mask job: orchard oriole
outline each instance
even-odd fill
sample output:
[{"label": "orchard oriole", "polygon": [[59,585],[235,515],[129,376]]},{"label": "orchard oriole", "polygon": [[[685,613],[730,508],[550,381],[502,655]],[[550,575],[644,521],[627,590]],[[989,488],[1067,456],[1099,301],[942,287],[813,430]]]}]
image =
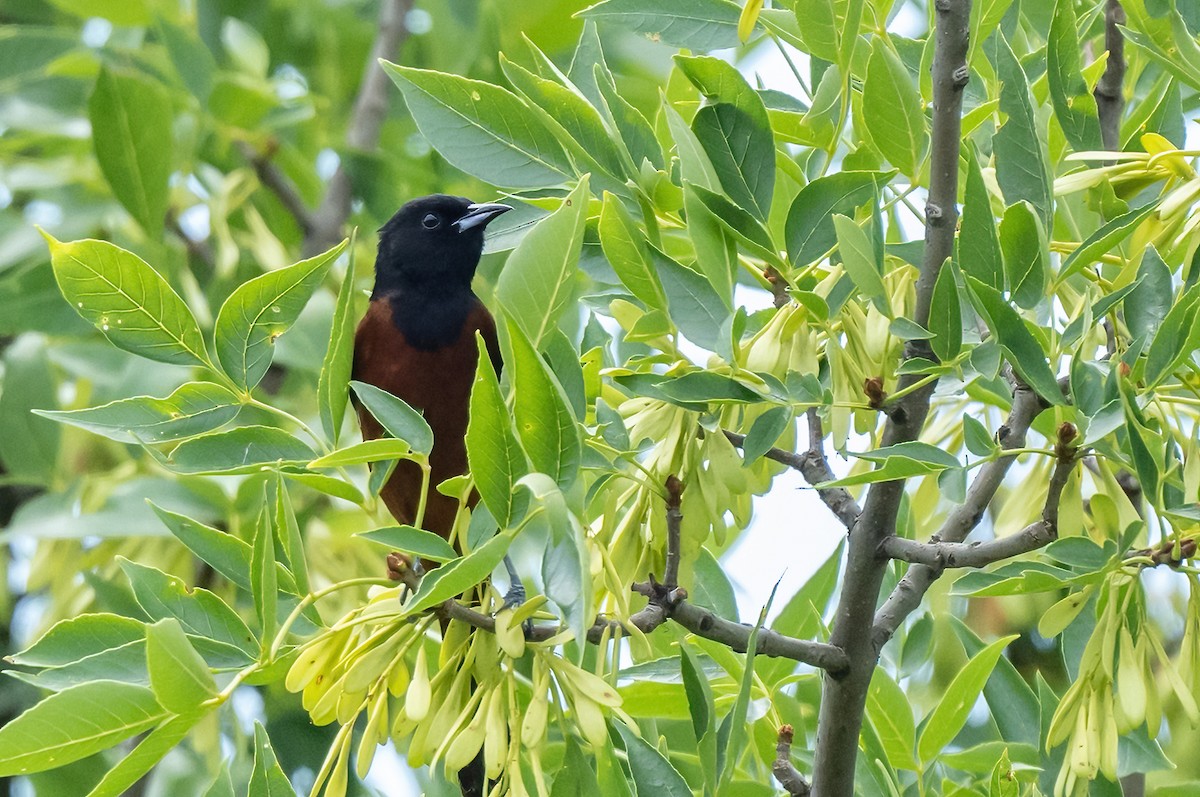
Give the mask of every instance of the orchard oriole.
[{"label": "orchard oriole", "polygon": [[[436,484],[468,471],[465,438],[469,417],[469,400],[478,362],[477,331],[481,335],[497,375],[503,367],[494,319],[470,287],[482,254],[486,224],[511,208],[502,204],[476,204],[457,196],[433,195],[407,202],[381,229],[375,268],[376,278],[369,309],[356,330],[352,378],[384,389],[423,413],[435,436],[429,462],[431,474],[423,527],[449,539],[458,509],[458,501],[436,492]],[[413,462],[401,461],[379,493],[392,515],[401,523],[414,524],[423,487],[421,471]],[[481,755],[457,774],[464,797],[482,797],[488,787]],[[384,429],[362,404],[356,407],[364,440],[381,437]],[[524,594],[515,577],[510,595]]]}]

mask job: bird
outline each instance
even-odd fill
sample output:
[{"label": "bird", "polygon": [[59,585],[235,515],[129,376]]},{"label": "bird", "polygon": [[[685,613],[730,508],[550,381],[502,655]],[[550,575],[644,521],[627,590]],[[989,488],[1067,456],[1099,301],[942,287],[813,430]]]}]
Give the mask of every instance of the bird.
[{"label": "bird", "polygon": [[[460,502],[436,491],[436,484],[468,472],[465,438],[469,415],[469,400],[478,362],[477,332],[482,338],[493,367],[498,375],[503,365],[494,318],[470,287],[482,254],[486,225],[512,207],[497,203],[474,203],[464,197],[436,194],[409,201],[381,228],[369,309],[356,329],[351,378],[388,391],[423,414],[433,433],[434,443],[429,459],[431,475],[423,527],[449,540]],[[415,463],[402,460],[380,491],[381,499],[399,523],[414,524],[422,491],[422,473]],[[383,427],[361,403],[356,408],[364,441],[384,436]]]},{"label": "bird", "polygon": [[[481,336],[493,368],[499,376],[503,364],[494,318],[472,289],[471,284],[482,255],[486,225],[512,207],[497,203],[474,203],[463,197],[438,194],[412,200],[400,208],[380,230],[373,288],[369,308],[356,329],[351,378],[385,390],[424,414],[435,439],[428,461],[431,472],[422,527],[450,540],[460,501],[437,492],[436,484],[467,472],[466,434],[469,418],[469,401],[480,355],[475,336]],[[399,523],[415,524],[424,486],[420,468],[414,462],[400,461],[379,492],[384,504]],[[457,774],[463,797],[481,797],[489,789],[482,752]],[[364,441],[384,436],[383,427],[360,402],[355,405]],[[525,594],[510,562],[506,560],[513,586],[509,596],[518,601]]]}]

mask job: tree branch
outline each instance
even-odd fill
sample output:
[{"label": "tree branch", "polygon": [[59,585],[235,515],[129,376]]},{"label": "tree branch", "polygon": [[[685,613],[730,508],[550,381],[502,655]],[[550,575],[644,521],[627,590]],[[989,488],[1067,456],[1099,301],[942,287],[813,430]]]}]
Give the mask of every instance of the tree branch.
[{"label": "tree branch", "polygon": [[807,797],[811,792],[811,787],[799,771],[791,762],[790,754],[794,736],[794,728],[786,723],[779,728],[776,752],[776,758],[772,765],[772,773],[791,797]]},{"label": "tree branch", "polygon": [[1126,21],[1126,16],[1119,0],[1107,0],[1105,10],[1105,43],[1108,55],[1105,71],[1098,81],[1093,93],[1097,103],[1103,145],[1106,150],[1120,150],[1120,124],[1124,108],[1123,85],[1126,68],[1124,56],[1124,40],[1120,28]]},{"label": "tree branch", "polygon": [[239,141],[235,144],[244,159],[251,164],[260,182],[274,193],[290,214],[294,217],[306,236],[310,235],[314,227],[313,216],[291,179],[274,163],[269,154],[258,152],[249,142]]},{"label": "tree branch", "polygon": [[[769,449],[763,456],[798,471],[811,486],[836,479],[829,465],[824,450],[824,436],[821,422],[816,408],[810,408],[807,413],[809,436],[809,449],[802,455],[775,448]],[[817,488],[818,495],[821,499],[847,529],[852,530],[857,522],[862,510],[848,491],[843,488]],[[742,448],[745,442],[745,435],[729,431],[724,431],[725,436],[735,447]]]},{"label": "tree branch", "polygon": [[[601,642],[605,632],[634,628],[643,633],[651,633],[669,619],[696,635],[725,645],[738,652],[747,651],[752,626],[724,619],[710,610],[688,602],[686,589],[659,582],[651,575],[648,581],[632,584],[631,590],[647,597],[649,604],[624,621],[598,617],[587,633],[587,640],[594,644]],[[790,637],[765,627],[758,630],[756,654],[790,659],[835,673],[845,671],[847,659],[843,651],[833,645]],[[668,500],[667,505],[668,543],[666,574],[672,579],[678,576],[681,514],[678,507],[684,484],[671,475],[667,481]],[[429,610],[444,620],[458,620],[485,631],[495,633],[495,618],[469,607],[455,599],[449,599]],[[400,581],[414,592],[420,587],[421,576],[406,554],[392,552],[387,559],[389,577]],[[535,625],[524,632],[528,642],[544,642],[564,632],[563,626]]]},{"label": "tree branch", "polygon": [[[380,131],[387,113],[389,80],[377,61],[393,57],[408,35],[404,21],[413,4],[413,0],[382,0],[376,38],[367,59],[360,88],[354,104],[350,124],[345,137],[346,148],[365,152],[374,150],[379,143]],[[352,188],[349,175],[340,163],[330,182],[322,203],[312,215],[312,229],[306,234],[305,247],[306,256],[324,251],[342,238],[342,229],[351,212]]]},{"label": "tree branch", "polygon": [[[269,153],[259,153],[246,142],[237,142],[241,154],[252,164],[261,182],[272,190],[297,221],[304,233],[304,256],[310,256],[330,248],[342,238],[342,229],[351,212],[352,186],[344,165],[340,164],[332,177],[321,205],[315,210],[310,210],[301,197],[293,182],[273,162]],[[378,62],[381,58],[393,57],[409,33],[403,21],[413,5],[413,0],[382,0],[376,37],[367,58],[362,81],[354,103],[345,139],[346,148],[361,151],[372,151],[378,144],[380,131],[388,110],[388,79]]]},{"label": "tree branch", "polygon": [[[1059,502],[1068,477],[1078,458],[1078,452],[1072,442],[1077,432],[1072,424],[1064,423],[1059,428],[1059,439],[1056,446],[1057,460],[1048,487],[1047,497],[1040,520],[1032,524],[1013,537],[996,540],[977,546],[986,549],[983,554],[972,554],[968,559],[975,557],[985,559],[989,553],[1002,554],[991,561],[998,561],[1036,549],[1057,538]],[[917,607],[928,588],[941,574],[943,566],[980,566],[989,562],[952,564],[923,561],[919,564],[914,564],[876,615],[871,637],[880,645],[889,640],[904,619]],[[947,545],[946,541],[934,540],[933,545]],[[959,545],[958,549],[971,548]]]},{"label": "tree branch", "polygon": [[[824,677],[815,752],[813,791],[821,797],[853,797],[856,757],[868,689],[880,652],[869,633],[888,561],[878,551],[882,541],[895,533],[897,515],[904,492],[905,479],[872,484],[849,544],[846,569],[830,642],[848,655],[849,667],[843,675]],[[952,255],[957,222],[957,191],[961,138],[962,92],[970,76],[966,61],[969,38],[970,0],[936,0],[932,72],[933,94],[929,191],[926,208],[924,253],[916,287],[916,307],[913,320],[927,328],[933,291],[942,264]],[[897,393],[907,390],[888,416],[880,443],[884,446],[917,440],[925,423],[935,382],[917,387],[918,376],[907,374],[900,378]],[[905,347],[905,358],[934,357],[927,340],[909,340]]]}]

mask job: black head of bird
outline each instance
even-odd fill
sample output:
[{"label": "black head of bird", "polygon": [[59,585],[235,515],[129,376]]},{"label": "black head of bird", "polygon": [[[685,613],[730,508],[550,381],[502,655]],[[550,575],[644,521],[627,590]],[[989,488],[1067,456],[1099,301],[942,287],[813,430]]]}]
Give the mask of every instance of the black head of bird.
[{"label": "black head of bird", "polygon": [[468,289],[482,254],[485,228],[488,223],[511,208],[507,205],[492,203],[475,204],[465,197],[437,194],[416,199],[407,203],[381,228],[376,267],[375,297],[405,290],[437,292]]}]

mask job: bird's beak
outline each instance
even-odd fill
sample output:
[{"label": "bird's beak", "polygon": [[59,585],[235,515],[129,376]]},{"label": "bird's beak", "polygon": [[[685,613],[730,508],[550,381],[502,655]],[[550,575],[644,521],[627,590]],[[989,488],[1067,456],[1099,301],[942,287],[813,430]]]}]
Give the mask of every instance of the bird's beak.
[{"label": "bird's beak", "polygon": [[467,213],[451,225],[457,232],[462,233],[477,227],[482,227],[498,216],[513,209],[509,206],[497,203],[470,204],[467,209]]}]

